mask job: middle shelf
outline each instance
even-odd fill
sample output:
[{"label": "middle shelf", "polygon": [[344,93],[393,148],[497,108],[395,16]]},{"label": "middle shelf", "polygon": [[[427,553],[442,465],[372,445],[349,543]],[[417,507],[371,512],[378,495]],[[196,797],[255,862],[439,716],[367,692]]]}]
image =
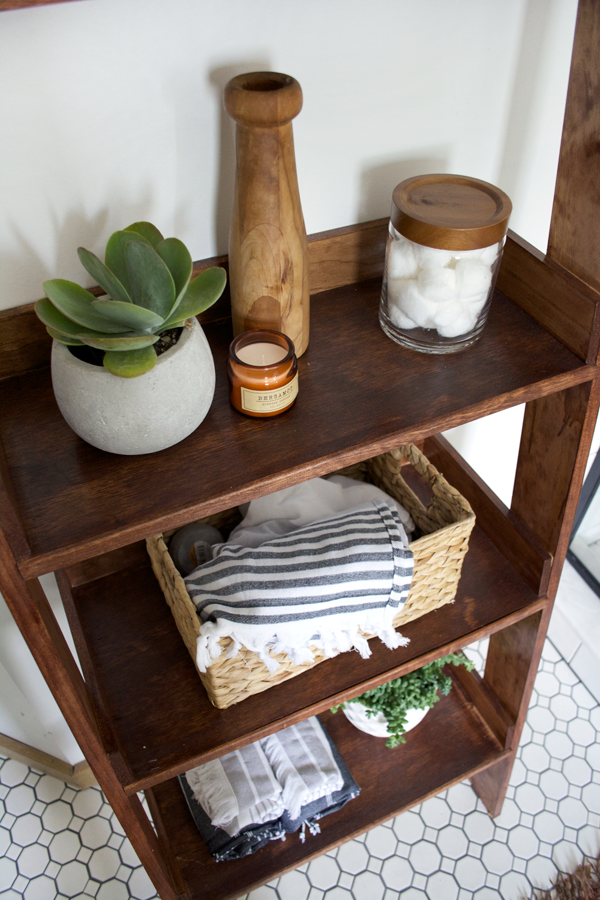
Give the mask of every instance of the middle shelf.
[{"label": "middle shelf", "polygon": [[[346,653],[324,662],[294,678],[248,698],[224,711],[212,707],[154,576],[142,542],[104,558],[110,565],[100,576],[88,565],[85,583],[71,584],[70,620],[86,676],[103,705],[124,764],[122,780],[129,794],[154,785],[186,770],[314,714],[324,712],[335,703],[412,670],[437,657],[538,612],[547,604],[520,576],[481,528],[475,525],[455,601],[401,627],[401,632],[411,640],[408,647],[390,651],[378,640],[371,640],[372,656],[365,661],[355,653]],[[79,571],[76,566],[71,572],[73,583]]]}]

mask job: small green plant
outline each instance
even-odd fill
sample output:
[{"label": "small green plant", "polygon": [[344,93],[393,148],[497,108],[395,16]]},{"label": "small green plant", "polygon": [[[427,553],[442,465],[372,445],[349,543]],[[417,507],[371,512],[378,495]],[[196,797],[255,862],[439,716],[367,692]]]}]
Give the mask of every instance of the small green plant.
[{"label": "small green plant", "polygon": [[181,326],[189,319],[209,308],[222,294],[226,281],[225,269],[209,267],[192,280],[193,259],[184,244],[176,238],[165,238],[155,226],[147,222],[137,222],[111,236],[106,247],[104,263],[94,254],[82,247],[78,249],[79,258],[85,268],[107,295],[98,298],[74,282],[58,279],[43,282],[47,297],[35,303],[36,313],[54,339],[70,346],[86,345],[104,351],[103,364],[112,374],[122,377],[136,377],[152,369],[158,360],[154,346],[163,331]]},{"label": "small green plant", "polygon": [[[412,709],[426,709],[433,706],[439,699],[439,693],[446,695],[450,692],[452,684],[451,678],[442,672],[443,665],[464,665],[469,672],[475,665],[461,653],[452,653],[403,676],[364,693],[346,702],[359,702],[365,706],[368,718],[374,716],[381,712],[387,720],[390,737],[385,745],[393,749],[407,740],[403,737],[407,720],[407,712]],[[330,709],[335,713],[347,704],[343,703]]]}]

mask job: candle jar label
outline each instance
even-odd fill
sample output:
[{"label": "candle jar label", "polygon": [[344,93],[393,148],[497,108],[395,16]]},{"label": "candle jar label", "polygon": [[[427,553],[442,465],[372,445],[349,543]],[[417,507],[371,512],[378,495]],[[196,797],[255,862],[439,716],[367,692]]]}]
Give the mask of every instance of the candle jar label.
[{"label": "candle jar label", "polygon": [[285,409],[293,403],[297,396],[298,392],[298,374],[296,374],[292,380],[283,387],[272,390],[253,390],[241,386],[241,399],[242,409],[249,412],[260,413],[270,413],[280,411]]}]

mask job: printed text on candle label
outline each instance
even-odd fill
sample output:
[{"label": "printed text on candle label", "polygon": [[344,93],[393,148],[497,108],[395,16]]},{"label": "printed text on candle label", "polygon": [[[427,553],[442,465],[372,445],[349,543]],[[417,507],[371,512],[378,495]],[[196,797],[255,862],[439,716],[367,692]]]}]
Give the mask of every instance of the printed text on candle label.
[{"label": "printed text on candle label", "polygon": [[290,405],[296,397],[298,393],[298,375],[296,374],[292,381],[283,387],[278,389],[261,391],[253,390],[243,387],[241,389],[241,396],[242,408],[250,412],[260,412],[264,413],[280,411]]}]

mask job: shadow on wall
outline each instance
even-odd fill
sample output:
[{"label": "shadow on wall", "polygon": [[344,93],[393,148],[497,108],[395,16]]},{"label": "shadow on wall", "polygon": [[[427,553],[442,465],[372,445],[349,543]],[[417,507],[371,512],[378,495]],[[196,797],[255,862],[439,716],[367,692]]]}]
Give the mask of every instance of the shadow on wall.
[{"label": "shadow on wall", "polygon": [[[58,277],[74,281],[86,287],[93,285],[93,280],[80,264],[76,249],[82,245],[103,258],[111,212],[109,203],[91,217],[81,209],[72,209],[60,221],[56,212],[51,209],[49,214],[52,230],[53,258],[50,262],[41,255],[15,224],[13,230],[19,253],[12,252],[0,254],[0,270],[2,274],[2,294],[8,298],[15,298],[9,305],[15,305],[21,297],[23,302],[29,302],[44,296],[42,284],[45,280]],[[138,198],[134,203],[114,204],[119,210],[119,219],[112,230],[116,230],[142,218],[148,218],[147,210],[152,208],[152,193],[149,188],[143,197]]]},{"label": "shadow on wall", "polygon": [[219,143],[217,154],[219,168],[216,183],[214,214],[214,225],[217,254],[226,254],[228,250],[229,233],[234,196],[236,161],[235,150],[235,125],[226,112],[223,103],[224,88],[230,79],[244,73],[272,70],[267,60],[262,59],[216,67],[209,72],[209,83],[217,94],[220,112]]},{"label": "shadow on wall", "polygon": [[543,69],[541,64],[544,46],[547,35],[551,10],[547,0],[528,0],[525,14],[509,114],[507,118],[506,131],[497,183],[511,196],[517,196],[523,159],[529,139],[530,128],[535,127],[534,110],[537,80],[542,76]]},{"label": "shadow on wall", "polygon": [[395,186],[407,178],[423,174],[440,173],[446,173],[448,152],[446,148],[430,156],[408,159],[399,159],[383,163],[363,169],[360,182],[359,205],[357,223],[390,216],[390,210],[392,193]]}]

